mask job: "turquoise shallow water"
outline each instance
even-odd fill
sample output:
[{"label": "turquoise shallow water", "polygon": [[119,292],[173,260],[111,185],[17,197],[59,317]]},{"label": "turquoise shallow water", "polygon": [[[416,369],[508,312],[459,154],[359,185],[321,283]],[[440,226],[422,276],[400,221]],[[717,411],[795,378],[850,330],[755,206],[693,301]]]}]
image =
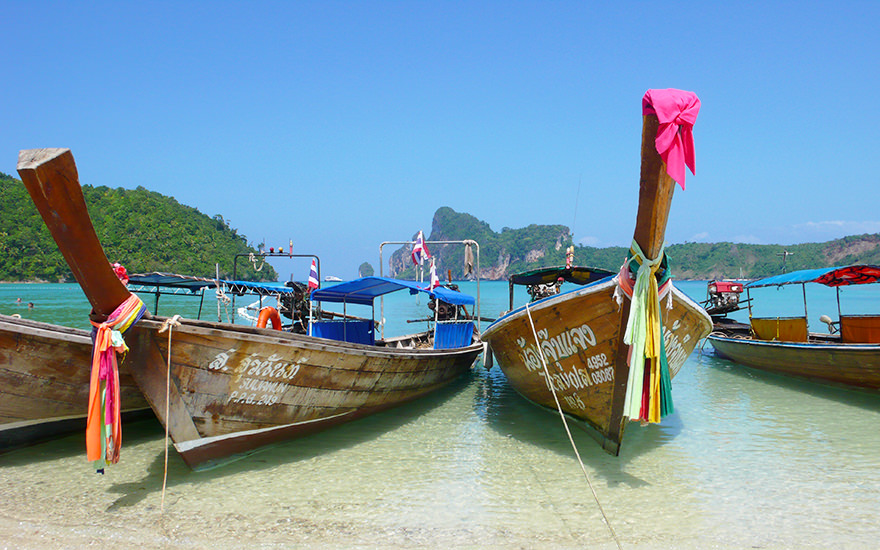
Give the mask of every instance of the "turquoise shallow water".
[{"label": "turquoise shallow water", "polygon": [[[713,356],[707,343],[705,353],[694,353],[674,381],[675,413],[658,426],[629,426],[620,457],[605,455],[590,437],[576,429],[572,431],[589,479],[581,470],[558,416],[536,408],[511,390],[499,369],[478,366],[471,375],[428,399],[302,439],[276,445],[245,459],[207,472],[190,472],[171,448],[163,513],[164,432],[155,420],[126,424],[121,462],[98,477],[85,461],[82,436],[78,434],[0,456],[0,539],[9,547],[129,546],[198,548],[252,546],[260,548],[304,547],[341,548],[414,547],[617,548],[706,548],[874,548],[880,534],[880,396],[806,383],[747,369]],[[85,328],[88,308],[77,285],[4,285],[0,285],[0,312]],[[385,302],[385,317],[404,319],[388,329],[414,330],[405,320],[424,316],[426,304],[405,296]],[[482,316],[494,317],[507,307],[507,283],[482,283]],[[860,289],[845,294],[844,312],[880,310],[880,294]],[[832,294],[808,297],[811,324],[823,313],[834,316],[837,306]],[[800,290],[790,297],[769,289],[766,307],[802,309]],[[678,282],[678,286],[697,300],[705,298],[705,282]],[[160,314],[174,314],[189,306],[162,298]],[[207,299],[204,307],[216,316],[217,306]]]}]

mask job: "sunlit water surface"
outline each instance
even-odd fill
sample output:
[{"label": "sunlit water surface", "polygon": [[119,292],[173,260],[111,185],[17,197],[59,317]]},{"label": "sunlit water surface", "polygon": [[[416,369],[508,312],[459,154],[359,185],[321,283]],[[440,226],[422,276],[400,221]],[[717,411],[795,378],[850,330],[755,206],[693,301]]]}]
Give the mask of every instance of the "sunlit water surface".
[{"label": "sunlit water surface", "polygon": [[[559,416],[530,405],[510,388],[500,370],[479,365],[470,375],[430,398],[307,437],[270,447],[247,458],[204,472],[191,472],[170,446],[163,503],[164,429],[154,419],[125,425],[121,462],[98,476],[86,461],[81,433],[0,456],[0,546],[20,548],[136,546],[150,548],[300,547],[343,548],[408,547],[627,548],[875,548],[880,537],[880,396],[806,383],[747,369],[713,356],[709,344],[693,355],[674,381],[675,413],[658,426],[629,425],[619,458],[606,455],[588,435],[573,426],[572,434],[587,474],[582,471]],[[88,308],[77,285],[4,285],[0,285],[0,312],[84,328]],[[494,317],[507,306],[507,283],[482,283],[482,316]],[[384,316],[423,317],[426,303],[405,295],[405,300],[385,302]],[[677,285],[697,300],[705,297],[705,282],[681,282]],[[837,312],[833,298],[823,297],[809,315]],[[160,313],[170,315],[190,307],[162,297]],[[860,307],[880,306],[877,294],[858,295]]]}]

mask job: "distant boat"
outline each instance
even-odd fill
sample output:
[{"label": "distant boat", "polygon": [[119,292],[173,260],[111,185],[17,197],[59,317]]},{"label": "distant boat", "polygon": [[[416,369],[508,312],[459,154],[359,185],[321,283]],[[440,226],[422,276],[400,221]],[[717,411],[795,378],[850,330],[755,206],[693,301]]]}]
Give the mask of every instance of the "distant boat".
[{"label": "distant boat", "polygon": [[745,291],[762,287],[778,287],[794,284],[802,285],[806,300],[806,283],[820,284],[838,289],[838,322],[825,315],[819,318],[829,329],[827,333],[813,332],[809,330],[805,304],[805,316],[759,318],[750,315],[749,324],[730,323],[727,327],[719,322],[708,339],[717,354],[745,366],[813,381],[880,391],[880,313],[869,315],[846,315],[841,312],[839,286],[880,283],[880,266],[866,265],[851,265],[840,267],[796,271],[751,282],[745,285]]},{"label": "distant boat", "polygon": [[[510,280],[511,309],[484,331],[483,336],[512,387],[535,404],[580,419],[606,451],[617,456],[628,420],[641,420],[644,413],[654,423],[667,412],[666,405],[671,405],[669,394],[661,390],[656,395],[654,387],[666,387],[698,343],[712,329],[711,319],[702,308],[674,287],[664,287],[669,293],[659,301],[660,319],[652,317],[651,328],[662,326],[662,332],[647,330],[658,338],[650,340],[655,347],[666,350],[649,361],[644,353],[639,359],[624,339],[631,307],[632,288],[642,282],[652,285],[650,279],[640,278],[634,285],[632,279],[638,258],[659,261],[659,271],[645,275],[659,280],[654,289],[669,277],[663,254],[664,235],[675,184],[655,147],[659,124],[657,115],[646,113],[643,120],[641,180],[633,250],[640,248],[643,254],[629,258],[618,275],[600,270],[576,267],[549,268],[512,276]],[[513,284],[528,284],[532,302],[513,310]],[[570,291],[560,292],[563,281],[583,285]],[[649,303],[649,295],[639,294],[641,303]],[[632,352],[632,368],[628,359]]]},{"label": "distant boat", "polygon": [[327,282],[341,282],[344,280],[340,278],[335,276],[329,275],[331,276],[325,276],[324,281]]},{"label": "distant boat", "polygon": [[[88,331],[8,316],[0,314],[0,423],[0,452],[46,440],[59,435],[85,429],[89,398],[92,341]],[[121,407],[124,414],[139,411],[147,415],[151,414],[146,400],[140,392],[127,368],[120,370]]]},{"label": "distant boat", "polygon": [[[309,323],[310,335],[295,334],[282,329],[278,312],[266,307],[259,313],[263,326],[271,319],[273,328],[251,327],[227,323],[159,317],[144,313],[124,335],[130,349],[123,361],[171,438],[184,462],[194,468],[206,466],[275,442],[304,435],[420,398],[445,386],[468,371],[484,348],[476,337],[472,320],[433,323],[433,330],[395,338],[376,338],[374,320],[350,318]],[[66,148],[21,151],[17,169],[34,202],[93,309],[97,321],[135,306],[141,314],[144,310],[108,263],[87,211],[72,154]],[[317,290],[312,300],[371,305],[374,297],[397,290],[428,293],[433,298],[456,305],[474,304],[475,298],[442,287],[428,290],[417,285],[372,277]]]}]

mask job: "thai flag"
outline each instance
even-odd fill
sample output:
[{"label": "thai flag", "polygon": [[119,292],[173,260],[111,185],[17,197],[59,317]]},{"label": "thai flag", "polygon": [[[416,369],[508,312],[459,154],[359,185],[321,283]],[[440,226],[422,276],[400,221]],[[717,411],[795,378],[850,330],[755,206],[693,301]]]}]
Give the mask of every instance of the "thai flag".
[{"label": "thai flag", "polygon": [[311,265],[310,272],[308,280],[308,287],[310,291],[319,288],[319,283],[317,270],[316,263],[316,259],[313,258]]},{"label": "thai flag", "polygon": [[431,281],[430,285],[429,290],[432,290],[437,287],[440,286],[440,282],[436,272],[435,260],[432,257],[431,263],[431,267],[430,271]]},{"label": "thai flag", "polygon": [[425,244],[421,229],[418,233],[411,256],[414,264],[423,265],[424,260],[431,258],[431,256]]}]

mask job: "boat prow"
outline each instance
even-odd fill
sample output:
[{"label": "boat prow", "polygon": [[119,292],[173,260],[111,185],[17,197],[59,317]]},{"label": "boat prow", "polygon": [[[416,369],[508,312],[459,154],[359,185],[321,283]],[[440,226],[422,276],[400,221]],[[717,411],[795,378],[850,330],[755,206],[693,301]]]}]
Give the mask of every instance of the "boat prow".
[{"label": "boat prow", "polygon": [[[310,325],[311,336],[281,330],[178,318],[169,319],[146,314],[124,334],[129,349],[124,362],[158,418],[165,425],[176,448],[187,465],[196,468],[239,456],[267,444],[311,433],[419,398],[447,385],[468,371],[483,349],[471,323],[436,322],[433,329],[407,339],[385,340],[376,337],[371,320],[347,318]],[[110,266],[89,218],[71,153],[65,149],[40,149],[20,152],[18,169],[23,182],[100,321],[116,314],[121,304],[127,307],[132,295]],[[472,303],[475,299],[447,289],[421,290],[450,303]],[[330,287],[341,291],[346,283]]]},{"label": "boat prow", "polygon": [[[675,183],[658,150],[661,125],[657,111],[664,112],[663,129],[668,130],[667,114],[681,107],[690,111],[693,120],[700,103],[692,93],[668,91],[651,91],[645,96],[642,141],[642,159],[638,211],[631,255],[615,278],[604,273],[592,274],[587,268],[558,268],[511,276],[511,284],[544,285],[529,291],[536,301],[512,310],[487,328],[482,337],[491,347],[496,361],[515,390],[534,403],[584,421],[606,451],[618,455],[625,426],[630,419],[656,421],[672,410],[670,381],[691,354],[699,341],[711,331],[712,323],[704,309],[672,286],[663,254],[663,241]],[[636,307],[631,317],[631,298],[635,294],[639,304],[657,303],[653,313]],[[554,294],[564,280],[586,285],[576,290]],[[662,109],[651,103],[672,100]],[[639,265],[651,268],[644,279]],[[633,333],[626,333],[635,318],[637,327]],[[578,269],[578,276],[568,274]]]}]

